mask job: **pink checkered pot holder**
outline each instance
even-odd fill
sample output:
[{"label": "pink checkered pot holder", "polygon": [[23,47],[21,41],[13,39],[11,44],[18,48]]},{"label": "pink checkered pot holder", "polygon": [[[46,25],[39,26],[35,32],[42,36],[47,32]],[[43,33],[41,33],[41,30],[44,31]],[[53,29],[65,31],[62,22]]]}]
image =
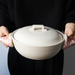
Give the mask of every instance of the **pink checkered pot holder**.
[{"label": "pink checkered pot holder", "polygon": [[75,39],[74,38],[70,38],[66,36],[68,35],[64,34],[65,42],[63,48],[64,49],[65,49],[74,45],[75,45]]}]

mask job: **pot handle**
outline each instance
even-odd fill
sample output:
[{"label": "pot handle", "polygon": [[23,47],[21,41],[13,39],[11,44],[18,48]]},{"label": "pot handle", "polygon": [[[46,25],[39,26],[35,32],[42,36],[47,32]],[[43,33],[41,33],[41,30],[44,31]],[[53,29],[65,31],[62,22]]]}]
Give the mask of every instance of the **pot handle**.
[{"label": "pot handle", "polygon": [[31,31],[39,30],[41,28],[42,31],[46,31],[48,30],[44,28],[44,25],[32,25],[32,28],[28,29]]},{"label": "pot handle", "polygon": [[11,37],[11,32],[8,37],[0,37],[0,41],[6,44],[10,47],[11,47],[15,46],[13,45],[13,41]]},{"label": "pot handle", "polygon": [[75,39],[71,38],[68,38],[68,37],[65,33],[64,36],[65,41],[62,49],[65,49],[72,46],[73,45],[75,45]]}]

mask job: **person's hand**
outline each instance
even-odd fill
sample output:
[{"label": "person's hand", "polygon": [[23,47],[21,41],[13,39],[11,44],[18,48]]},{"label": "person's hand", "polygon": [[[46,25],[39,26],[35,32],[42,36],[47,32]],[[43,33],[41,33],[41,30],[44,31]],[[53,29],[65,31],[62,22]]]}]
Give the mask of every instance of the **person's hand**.
[{"label": "person's hand", "polygon": [[67,23],[65,27],[65,34],[70,38],[71,38],[75,39],[75,23]]},{"label": "person's hand", "polygon": [[[8,37],[9,36],[9,32],[7,28],[4,26],[0,26],[0,37]],[[7,47],[9,46],[5,44],[4,44],[1,40],[0,42],[2,42],[4,46],[5,45]]]}]

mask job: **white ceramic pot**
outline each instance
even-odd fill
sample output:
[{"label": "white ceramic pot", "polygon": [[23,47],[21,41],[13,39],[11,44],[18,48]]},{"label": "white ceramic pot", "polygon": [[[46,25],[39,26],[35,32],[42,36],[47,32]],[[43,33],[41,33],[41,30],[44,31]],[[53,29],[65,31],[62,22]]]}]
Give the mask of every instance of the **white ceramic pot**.
[{"label": "white ceramic pot", "polygon": [[41,25],[35,25],[31,26],[27,26],[16,30],[11,34],[12,36],[13,42],[16,49],[21,55],[30,59],[38,60],[42,60],[50,58],[56,55],[61,49],[65,40],[64,38],[64,34],[61,32],[52,28]]}]

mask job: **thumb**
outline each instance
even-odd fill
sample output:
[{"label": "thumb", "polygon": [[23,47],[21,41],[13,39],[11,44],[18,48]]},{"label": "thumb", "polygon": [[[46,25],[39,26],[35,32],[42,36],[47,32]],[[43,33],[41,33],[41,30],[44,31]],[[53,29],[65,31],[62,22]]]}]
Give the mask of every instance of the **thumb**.
[{"label": "thumb", "polygon": [[75,30],[74,25],[71,25],[68,23],[65,28],[65,33],[68,37],[72,37],[74,34]]},{"label": "thumb", "polygon": [[8,37],[9,36],[9,32],[6,28],[2,34],[2,36],[4,36]]},{"label": "thumb", "polygon": [[4,36],[8,37],[9,33],[8,29],[4,26],[1,26],[0,29],[0,37],[4,37]]},{"label": "thumb", "polygon": [[73,36],[74,32],[72,29],[69,29],[67,33],[67,34],[69,37]]}]

